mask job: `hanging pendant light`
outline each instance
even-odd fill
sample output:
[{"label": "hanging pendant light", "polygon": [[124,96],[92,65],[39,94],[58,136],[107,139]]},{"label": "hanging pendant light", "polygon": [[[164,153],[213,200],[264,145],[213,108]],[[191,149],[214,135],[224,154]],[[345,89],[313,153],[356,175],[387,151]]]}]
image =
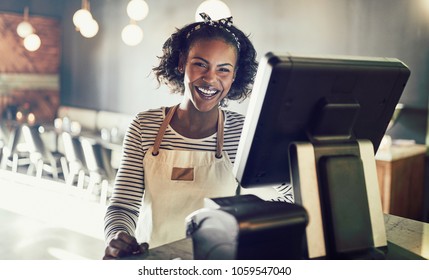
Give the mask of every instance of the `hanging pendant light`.
[{"label": "hanging pendant light", "polygon": [[199,14],[203,12],[207,14],[214,20],[218,20],[223,18],[227,18],[231,16],[231,12],[229,8],[223,1],[217,0],[206,0],[199,5],[196,11],[195,18],[195,22],[203,21],[203,20]]},{"label": "hanging pendant light", "polygon": [[40,37],[36,34],[32,33],[34,34],[31,34],[26,37],[25,38],[23,44],[24,42],[24,47],[29,51],[33,52],[39,49],[41,45],[41,41]]},{"label": "hanging pendant light", "polygon": [[86,38],[91,38],[95,36],[98,32],[99,28],[98,22],[93,19],[90,20],[83,25],[81,26],[80,31],[81,35]]},{"label": "hanging pendant light", "polygon": [[149,12],[149,7],[145,0],[131,0],[127,6],[127,13],[130,18],[130,23],[124,27],[121,33],[122,40],[126,45],[131,46],[135,46],[139,44],[143,39],[143,32],[142,28],[137,25],[136,21],[142,20],[146,18]]},{"label": "hanging pendant light", "polygon": [[26,7],[24,9],[23,21],[17,25],[17,32],[20,37],[23,38],[33,33],[33,26],[30,24],[28,19],[29,9],[30,8]]},{"label": "hanging pendant light", "polygon": [[33,52],[39,49],[41,45],[41,40],[39,36],[35,33],[35,31],[34,27],[30,24],[29,19],[29,8],[25,6],[24,10],[23,21],[17,25],[17,31],[18,35],[22,38],[24,38],[23,43],[25,49],[31,52]]},{"label": "hanging pendant light", "polygon": [[22,21],[17,27],[17,31],[18,35],[22,38],[24,38],[29,35],[33,33],[33,28],[31,24],[27,21]]},{"label": "hanging pendant light", "polygon": [[76,30],[80,32],[83,37],[87,38],[91,38],[95,36],[98,32],[99,30],[99,26],[97,22],[93,17],[90,11],[90,4],[88,0],[82,0],[82,4],[81,9],[77,10],[74,14],[73,17],[73,22],[76,28]]},{"label": "hanging pendant light", "polygon": [[139,21],[145,19],[149,12],[149,7],[147,3],[143,0],[132,0],[128,3],[127,8],[127,13],[130,18],[136,21]]},{"label": "hanging pendant light", "polygon": [[143,31],[132,19],[130,23],[131,24],[129,24],[123,28],[121,35],[123,41],[126,45],[131,46],[135,46],[139,44],[142,41],[143,37]]},{"label": "hanging pendant light", "polygon": [[90,12],[89,11],[89,4],[87,0],[82,0],[82,2],[81,9],[78,10],[74,13],[73,18],[73,22],[76,27],[76,28],[80,28],[80,26],[91,20],[92,20],[92,16]]},{"label": "hanging pendant light", "polygon": [[84,9],[79,9],[81,10],[76,11],[73,17],[73,22],[77,29],[78,28],[79,28],[87,22],[91,20],[92,20],[92,16],[90,12],[88,10]]}]

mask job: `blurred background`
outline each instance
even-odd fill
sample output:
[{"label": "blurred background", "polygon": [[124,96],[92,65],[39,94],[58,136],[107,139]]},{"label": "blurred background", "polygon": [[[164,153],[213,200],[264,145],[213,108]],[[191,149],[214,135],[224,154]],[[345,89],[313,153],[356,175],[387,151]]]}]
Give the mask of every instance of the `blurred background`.
[{"label": "blurred background", "polygon": [[[82,7],[82,0],[2,0],[0,4],[0,14],[13,14],[22,18],[25,7],[29,7],[29,16],[42,41],[41,47],[23,62],[18,56],[30,56],[22,51],[12,53],[0,52],[0,73],[59,73],[59,100],[52,101],[55,107],[59,105],[117,112],[133,115],[139,111],[176,102],[181,99],[168,93],[168,88],[158,88],[150,69],[156,64],[164,42],[175,29],[195,20],[195,13],[202,0],[169,0],[146,1],[149,7],[148,15],[136,24],[143,30],[143,40],[136,46],[127,46],[121,38],[122,29],[131,22],[126,10],[129,0],[90,0],[90,10],[99,27],[98,33],[93,38],[86,38],[77,32],[72,20],[74,13]],[[429,0],[404,1],[400,0],[303,0],[299,1],[287,0],[226,0],[235,24],[250,36],[260,56],[269,51],[288,52],[303,54],[335,54],[390,57],[398,58],[408,65],[412,74],[401,101],[405,106],[401,118],[390,133],[396,137],[414,139],[419,143],[425,144],[428,100],[429,22]],[[1,28],[2,36],[10,32],[15,32],[16,26],[8,26],[4,20]],[[45,49],[51,43],[47,40],[56,40],[59,50],[53,53]],[[231,105],[231,109],[244,112],[248,103]],[[52,20],[38,27],[38,17]],[[5,94],[7,86],[0,82],[0,93]],[[0,45],[7,44],[3,37]],[[19,63],[30,63],[35,66],[23,65]]]}]

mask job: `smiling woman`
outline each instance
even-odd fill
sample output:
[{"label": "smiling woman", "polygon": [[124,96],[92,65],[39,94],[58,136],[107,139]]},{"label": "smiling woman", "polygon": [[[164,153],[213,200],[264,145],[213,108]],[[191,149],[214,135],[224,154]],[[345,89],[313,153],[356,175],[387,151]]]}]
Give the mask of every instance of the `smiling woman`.
[{"label": "smiling woman", "polygon": [[149,244],[151,248],[185,238],[185,217],[194,211],[203,207],[204,197],[234,196],[239,188],[232,172],[232,168],[245,116],[220,108],[226,106],[228,100],[237,100],[244,99],[249,95],[257,67],[255,49],[246,35],[232,24],[232,18],[213,21],[207,15],[201,14],[205,21],[190,24],[176,31],[165,43],[159,65],[153,69],[158,81],[169,86],[172,92],[183,95],[182,101],[174,107],[154,109],[137,114],[129,127],[124,143],[122,162],[117,175],[113,194],[106,215],[105,233],[108,246],[105,251],[104,259],[112,259],[145,252]]}]

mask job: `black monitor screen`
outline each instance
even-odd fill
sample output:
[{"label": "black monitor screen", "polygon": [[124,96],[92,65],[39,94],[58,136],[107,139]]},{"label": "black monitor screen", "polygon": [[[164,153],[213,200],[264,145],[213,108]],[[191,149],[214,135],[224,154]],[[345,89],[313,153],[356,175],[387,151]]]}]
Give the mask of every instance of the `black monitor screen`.
[{"label": "black monitor screen", "polygon": [[289,163],[288,152],[290,143],[303,141],[315,144],[326,141],[353,141],[357,139],[365,139],[371,141],[376,152],[411,72],[399,59],[387,58],[324,56],[299,56],[268,53],[261,59],[255,81],[234,166],[234,174],[244,188],[274,186],[290,183]]}]

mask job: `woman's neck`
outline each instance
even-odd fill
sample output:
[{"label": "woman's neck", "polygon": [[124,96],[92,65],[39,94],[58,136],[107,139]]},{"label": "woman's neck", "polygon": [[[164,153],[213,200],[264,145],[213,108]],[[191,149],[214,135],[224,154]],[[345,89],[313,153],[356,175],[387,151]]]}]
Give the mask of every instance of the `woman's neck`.
[{"label": "woman's neck", "polygon": [[210,111],[206,112],[202,112],[198,110],[191,104],[190,105],[181,103],[177,109],[170,123],[173,129],[180,134],[188,138],[192,138],[196,139],[205,138],[213,135],[217,130],[218,110],[217,106]]}]

